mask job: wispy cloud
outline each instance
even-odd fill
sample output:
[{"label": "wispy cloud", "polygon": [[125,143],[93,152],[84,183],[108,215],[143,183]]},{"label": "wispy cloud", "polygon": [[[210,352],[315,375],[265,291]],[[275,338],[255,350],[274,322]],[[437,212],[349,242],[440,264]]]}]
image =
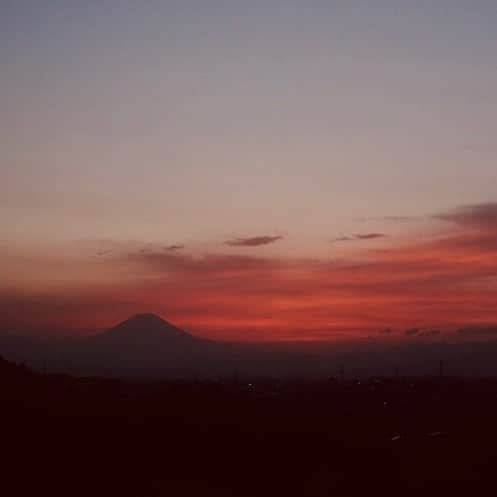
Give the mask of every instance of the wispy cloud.
[{"label": "wispy cloud", "polygon": [[475,327],[471,327],[461,328],[457,330],[457,334],[462,337],[497,337],[497,326],[493,326],[481,327],[473,326]]},{"label": "wispy cloud", "polygon": [[358,219],[360,222],[383,221],[395,223],[401,223],[414,221],[422,219],[422,218],[411,216],[388,215],[390,216],[380,216],[366,217],[362,217]]},{"label": "wispy cloud", "polygon": [[226,245],[234,247],[257,247],[274,243],[285,238],[281,235],[270,236],[264,235],[266,236],[260,236],[245,238],[238,238],[226,241],[225,244]]},{"label": "wispy cloud", "polygon": [[364,234],[357,234],[353,237],[357,240],[369,240],[373,239],[384,238],[388,236],[388,235],[381,233],[368,233]]},{"label": "wispy cloud", "polygon": [[378,330],[378,334],[385,335],[391,335],[393,332],[394,331],[390,328],[386,328]]},{"label": "wispy cloud", "polygon": [[101,250],[96,253],[96,257],[103,257],[109,255],[113,253],[113,250]]},{"label": "wispy cloud", "polygon": [[182,250],[186,247],[185,246],[181,244],[174,244],[163,247],[165,248],[163,249],[169,252],[173,252],[177,251]]},{"label": "wispy cloud", "polygon": [[334,238],[332,241],[332,243],[340,242],[344,242],[356,240],[355,239],[354,237],[346,236],[342,236],[340,237]]},{"label": "wispy cloud", "polygon": [[364,233],[360,234],[356,234],[349,236],[345,236],[334,238],[331,243],[341,242],[356,241],[363,241],[379,239],[388,237],[388,235],[383,233]]},{"label": "wispy cloud", "polygon": [[438,219],[451,222],[461,226],[488,229],[497,231],[497,202],[486,203],[463,206],[448,212],[439,214],[435,216]]},{"label": "wispy cloud", "polygon": [[441,331],[439,330],[428,330],[426,331],[421,332],[416,336],[425,337],[433,337],[437,336],[441,334]]}]

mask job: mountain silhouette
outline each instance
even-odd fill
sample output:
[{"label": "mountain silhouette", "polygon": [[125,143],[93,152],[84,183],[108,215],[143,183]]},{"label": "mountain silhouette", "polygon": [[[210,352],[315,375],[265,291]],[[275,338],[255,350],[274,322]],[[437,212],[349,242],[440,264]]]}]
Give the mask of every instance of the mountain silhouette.
[{"label": "mountain silhouette", "polygon": [[100,344],[127,345],[138,347],[144,346],[148,347],[169,344],[171,345],[190,344],[203,341],[191,335],[167,321],[156,315],[151,313],[141,313],[133,316],[109,329],[95,338]]},{"label": "mountain silhouette", "polygon": [[93,371],[99,374],[107,372],[147,376],[191,376],[198,373],[208,365],[218,362],[217,347],[213,342],[195,337],[157,315],[150,313],[141,313],[133,316],[92,338],[88,344],[86,362],[94,367]]}]

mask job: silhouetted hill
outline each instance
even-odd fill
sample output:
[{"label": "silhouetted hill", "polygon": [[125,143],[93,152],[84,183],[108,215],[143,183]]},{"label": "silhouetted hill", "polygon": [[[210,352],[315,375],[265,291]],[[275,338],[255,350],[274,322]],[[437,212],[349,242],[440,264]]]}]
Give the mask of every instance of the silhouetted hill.
[{"label": "silhouetted hill", "polygon": [[38,377],[33,373],[23,364],[16,364],[6,360],[0,355],[0,389],[2,401],[2,406],[15,403],[26,403],[25,395],[29,394],[30,399],[34,398],[38,384]]},{"label": "silhouetted hill", "polygon": [[413,340],[395,343],[354,340],[346,342],[249,344],[216,342],[191,335],[169,322],[153,314],[138,314],[97,335],[88,338],[17,335],[0,332],[0,354],[10,360],[24,363],[37,372],[64,373],[118,377],[175,378],[263,377],[282,378],[323,378],[337,375],[340,367],[344,364],[347,378],[394,374],[397,369],[401,375],[438,374],[439,361],[444,360],[446,375],[477,376],[497,376],[497,340],[452,343],[441,340],[426,342]]},{"label": "silhouetted hill", "polygon": [[207,366],[213,364],[219,346],[212,342],[195,337],[182,330],[176,326],[156,315],[148,313],[137,314],[102,333],[92,338],[87,344],[86,366],[90,366],[90,371],[99,374],[109,373],[118,375],[161,376],[183,376],[191,377],[205,370]]},{"label": "silhouetted hill", "polygon": [[167,344],[172,345],[182,345],[186,344],[190,345],[196,341],[200,342],[201,340],[196,338],[156,315],[149,313],[143,313],[135,315],[111,328],[105,332],[95,337],[95,341],[102,344],[117,345],[131,345],[135,347],[146,346],[148,347]]},{"label": "silhouetted hill", "polygon": [[27,377],[31,374],[24,365],[18,365],[7,360],[0,356],[0,379],[4,380],[5,379],[18,379]]}]

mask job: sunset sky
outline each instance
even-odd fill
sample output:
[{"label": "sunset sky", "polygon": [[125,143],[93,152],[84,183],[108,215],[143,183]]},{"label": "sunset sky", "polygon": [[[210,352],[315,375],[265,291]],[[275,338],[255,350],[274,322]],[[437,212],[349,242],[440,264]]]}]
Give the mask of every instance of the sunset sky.
[{"label": "sunset sky", "polygon": [[379,335],[407,339],[435,330],[442,335],[463,327],[497,326],[497,3],[493,0],[379,1],[103,0],[6,0],[0,8],[0,224],[0,328],[8,332],[82,335],[96,332],[136,312],[153,311],[200,336],[234,341],[335,340]]}]

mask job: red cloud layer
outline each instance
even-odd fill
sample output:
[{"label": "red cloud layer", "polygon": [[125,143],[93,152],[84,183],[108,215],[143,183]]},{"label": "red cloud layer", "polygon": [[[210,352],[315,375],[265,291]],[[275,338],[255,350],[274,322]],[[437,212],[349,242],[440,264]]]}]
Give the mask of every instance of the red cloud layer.
[{"label": "red cloud layer", "polygon": [[195,257],[172,251],[137,251],[113,257],[107,263],[127,272],[132,267],[137,278],[96,285],[32,294],[5,290],[0,297],[0,310],[4,327],[15,329],[93,329],[110,325],[134,312],[149,310],[156,312],[201,335],[228,340],[324,340],[347,336],[364,336],[383,328],[436,327],[443,328],[497,323],[497,226],[492,215],[495,211],[489,206],[480,209],[456,211],[449,216],[459,227],[452,236],[428,242],[369,252],[360,261],[348,264],[323,261],[278,259],[224,254]]}]

